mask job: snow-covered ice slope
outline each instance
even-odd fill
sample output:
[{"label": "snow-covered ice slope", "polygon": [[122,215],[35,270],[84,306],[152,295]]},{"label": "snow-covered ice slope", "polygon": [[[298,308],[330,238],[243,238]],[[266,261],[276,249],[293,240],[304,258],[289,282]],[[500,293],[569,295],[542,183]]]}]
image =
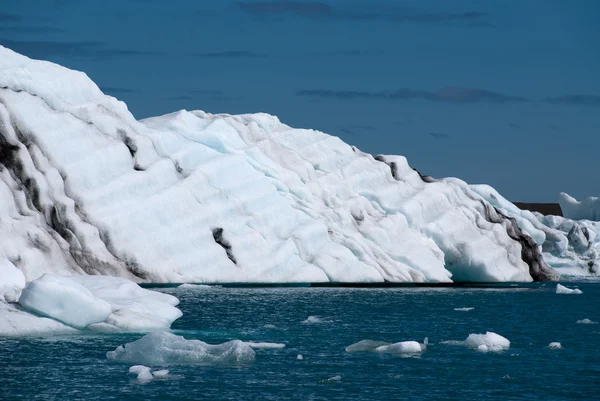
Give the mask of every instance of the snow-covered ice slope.
[{"label": "snow-covered ice slope", "polygon": [[419,175],[402,156],[370,156],[336,138],[314,130],[293,129],[268,114],[239,115],[211,114],[200,111],[182,111],[137,122],[122,102],[103,94],[85,74],[43,61],[35,61],[0,46],[0,282],[4,297],[14,298],[26,283],[46,272],[66,274],[104,274],[151,282],[318,282],[329,281],[372,282],[527,281],[554,278],[554,272],[545,264],[540,251],[544,229],[519,223],[493,206],[487,198],[459,179],[436,180]]}]

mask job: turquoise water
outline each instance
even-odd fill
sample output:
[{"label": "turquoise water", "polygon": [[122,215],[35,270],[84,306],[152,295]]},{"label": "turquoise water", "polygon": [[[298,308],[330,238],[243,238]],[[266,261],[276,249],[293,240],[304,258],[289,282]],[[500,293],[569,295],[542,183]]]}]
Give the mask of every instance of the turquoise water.
[{"label": "turquoise water", "polygon": [[[169,366],[172,375],[184,376],[141,384],[128,371],[129,365],[108,361],[105,354],[117,346],[138,339],[140,335],[69,336],[52,338],[0,339],[0,400],[60,399],[111,400],[212,400],[225,399],[248,400],[300,399],[321,400],[353,399],[368,400],[401,399],[545,400],[597,399],[600,388],[600,324],[575,324],[583,318],[600,321],[600,283],[578,283],[583,295],[556,295],[554,284],[530,288],[394,288],[372,289],[332,288],[220,288],[189,290],[161,289],[179,297],[184,315],[172,326],[176,334],[217,344],[232,339],[285,343],[286,348],[257,350],[255,362],[244,366],[204,366],[182,365]],[[429,347],[421,356],[408,358],[370,353],[347,353],[344,347],[364,339],[392,342],[415,340],[422,342],[424,337],[429,337]],[[494,331],[512,341],[510,350],[500,353],[480,353],[462,346],[439,344],[445,340],[463,340],[471,333],[482,333]],[[552,350],[546,346],[553,341],[561,342],[564,349]],[[302,323],[309,316],[319,316],[321,323]],[[475,307],[469,311],[454,311],[465,307]],[[299,353],[305,358],[296,360]]]}]

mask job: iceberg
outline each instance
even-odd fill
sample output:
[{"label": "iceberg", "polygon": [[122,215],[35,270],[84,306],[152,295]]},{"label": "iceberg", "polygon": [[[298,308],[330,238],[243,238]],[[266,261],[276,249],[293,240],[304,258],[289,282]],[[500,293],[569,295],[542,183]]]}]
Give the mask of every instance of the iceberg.
[{"label": "iceberg", "polygon": [[579,201],[564,192],[559,194],[559,203],[563,212],[563,216],[568,219],[575,220],[588,220],[596,222],[600,222],[600,197],[590,197]]},{"label": "iceberg", "polygon": [[560,342],[551,342],[550,344],[549,342],[548,348],[553,349],[562,349],[562,346]]},{"label": "iceberg", "polygon": [[507,350],[510,348],[510,341],[506,338],[496,333],[487,331],[485,334],[479,334],[475,333],[471,334],[463,341],[449,340],[451,341],[443,341],[442,344],[455,345],[461,345],[480,352],[499,352]]},{"label": "iceberg", "polygon": [[122,278],[106,276],[65,276],[47,273],[38,278],[29,282],[22,291],[17,303],[8,303],[0,302],[0,336],[49,335],[79,332],[85,330],[96,332],[145,332],[169,330],[173,321],[180,317],[182,313],[176,306],[180,301],[174,296],[144,289],[132,282]]},{"label": "iceberg", "polygon": [[[106,275],[145,283],[187,283],[395,282],[485,282],[557,280],[559,273],[600,275],[600,223],[543,216],[520,210],[487,185],[470,185],[456,178],[435,179],[418,173],[403,156],[367,154],[333,136],[314,130],[292,128],[265,113],[234,115],[183,110],[138,122],[121,101],[106,95],[85,74],[44,61],[32,60],[0,45],[0,236],[5,239],[0,245],[0,299],[14,303],[27,283],[47,273],[62,275]],[[144,309],[113,312],[108,324],[130,330],[152,325]]]},{"label": "iceberg", "polygon": [[423,344],[416,341],[406,341],[394,343],[389,343],[380,341],[368,340],[362,340],[345,348],[346,352],[352,353],[361,352],[374,352],[384,354],[402,355],[419,354],[426,350],[428,343],[428,339],[425,337]]},{"label": "iceberg", "polygon": [[560,284],[557,284],[556,289],[556,294],[571,294],[575,295],[582,294],[583,292],[577,288],[573,289],[566,287]]},{"label": "iceberg", "polygon": [[254,361],[255,351],[247,344],[239,340],[234,340],[215,345],[208,344],[199,340],[188,340],[183,337],[166,332],[154,332],[146,335],[138,340],[118,347],[113,351],[107,352],[107,358],[113,361],[141,364],[150,366],[176,364],[198,364],[202,365],[223,364],[242,364]]}]

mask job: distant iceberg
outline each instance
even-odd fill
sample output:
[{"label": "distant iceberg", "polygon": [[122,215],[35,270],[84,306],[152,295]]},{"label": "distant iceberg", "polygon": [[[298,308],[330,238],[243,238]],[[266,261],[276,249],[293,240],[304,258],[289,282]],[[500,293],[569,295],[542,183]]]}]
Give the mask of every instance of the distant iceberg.
[{"label": "distant iceberg", "polygon": [[[334,137],[318,131],[292,128],[268,114],[227,115],[185,110],[137,122],[124,103],[104,94],[85,74],[47,62],[33,60],[0,46],[0,238],[0,299],[15,303],[26,284],[46,273],[65,275],[99,274],[126,278],[138,282],[173,283],[259,282],[264,283],[314,282],[487,282],[551,280],[559,276],[552,267],[567,267],[570,274],[598,274],[598,225],[538,215],[518,209],[489,186],[471,186],[456,178],[434,179],[412,169],[403,156],[370,156]],[[128,319],[113,312],[115,324]]]}]

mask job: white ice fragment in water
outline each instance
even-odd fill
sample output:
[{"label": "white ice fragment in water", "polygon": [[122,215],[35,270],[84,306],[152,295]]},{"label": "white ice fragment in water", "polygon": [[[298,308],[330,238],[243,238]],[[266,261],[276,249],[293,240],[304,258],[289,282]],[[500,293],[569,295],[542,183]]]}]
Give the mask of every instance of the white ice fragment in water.
[{"label": "white ice fragment in water", "polygon": [[553,349],[561,349],[562,347],[561,343],[559,342],[551,342],[548,346],[548,348]]},{"label": "white ice fragment in water", "polygon": [[142,365],[134,365],[129,368],[129,373],[132,373],[137,375],[137,380],[142,383],[146,383],[152,381],[154,377],[149,367]]},{"label": "white ice fragment in water", "polygon": [[106,301],[95,296],[92,292],[82,285],[68,277],[47,273],[39,278],[28,283],[22,292],[19,302],[22,307],[37,314],[49,317],[73,327],[82,328],[91,324],[102,322],[112,313],[111,305]]},{"label": "white ice fragment in water", "polygon": [[334,376],[324,380],[321,380],[320,383],[324,383],[335,382],[341,381],[342,377],[339,375],[335,375],[337,376]]},{"label": "white ice fragment in water", "polygon": [[484,334],[476,334],[474,333],[469,335],[466,340],[462,341],[450,340],[441,342],[442,344],[453,345],[462,345],[481,352],[498,352],[506,350],[510,348],[510,341],[504,337],[493,332],[488,331]]},{"label": "white ice fragment in water", "polygon": [[582,294],[582,291],[576,288],[575,289],[571,289],[560,284],[557,284],[556,291],[557,294]]},{"label": "white ice fragment in water", "polygon": [[373,351],[377,348],[383,346],[391,344],[386,342],[380,341],[370,340],[366,340],[362,340],[358,342],[348,346],[345,348],[346,352],[352,353],[353,352],[369,352]]},{"label": "white ice fragment in water", "polygon": [[323,319],[318,317],[319,316],[310,316],[305,320],[300,323],[307,324],[313,324],[328,323],[329,321]]},{"label": "white ice fragment in water", "polygon": [[212,285],[196,284],[185,283],[183,284],[182,284],[177,287],[178,289],[195,290],[207,290],[212,289],[216,287],[221,287],[220,285],[210,286]]},{"label": "white ice fragment in water", "polygon": [[161,379],[167,378],[169,375],[169,370],[165,369],[161,369],[163,370],[157,370],[152,372],[152,375],[154,378]]},{"label": "white ice fragment in water", "polygon": [[454,308],[455,311],[469,311],[474,309],[474,307],[463,307],[459,308]]},{"label": "white ice fragment in water", "polygon": [[263,328],[268,329],[277,329],[277,326],[272,324],[265,324],[264,326],[263,324]]},{"label": "white ice fragment in water", "polygon": [[248,346],[254,349],[278,349],[283,348],[287,345],[280,343],[260,342],[245,342]]},{"label": "white ice fragment in water", "polygon": [[363,340],[346,347],[346,351],[351,353],[354,352],[372,352],[392,354],[415,354],[420,353],[426,350],[428,342],[428,338],[425,338],[423,343],[419,343],[416,341],[408,341],[393,343],[392,344],[380,341],[368,340]]},{"label": "white ice fragment in water", "polygon": [[304,358],[302,354],[298,354],[296,359],[299,360],[303,360]]},{"label": "white ice fragment in water", "polygon": [[598,322],[593,321],[587,318],[584,319],[575,321],[578,324],[598,324]]},{"label": "white ice fragment in water", "polygon": [[113,351],[107,352],[107,358],[116,361],[145,364],[151,366],[173,364],[201,364],[205,365],[216,364],[235,364],[251,362],[255,357],[255,351],[248,345],[238,339],[215,345],[208,344],[199,340],[188,340],[183,337],[166,332],[149,333],[136,341],[118,347]]}]

